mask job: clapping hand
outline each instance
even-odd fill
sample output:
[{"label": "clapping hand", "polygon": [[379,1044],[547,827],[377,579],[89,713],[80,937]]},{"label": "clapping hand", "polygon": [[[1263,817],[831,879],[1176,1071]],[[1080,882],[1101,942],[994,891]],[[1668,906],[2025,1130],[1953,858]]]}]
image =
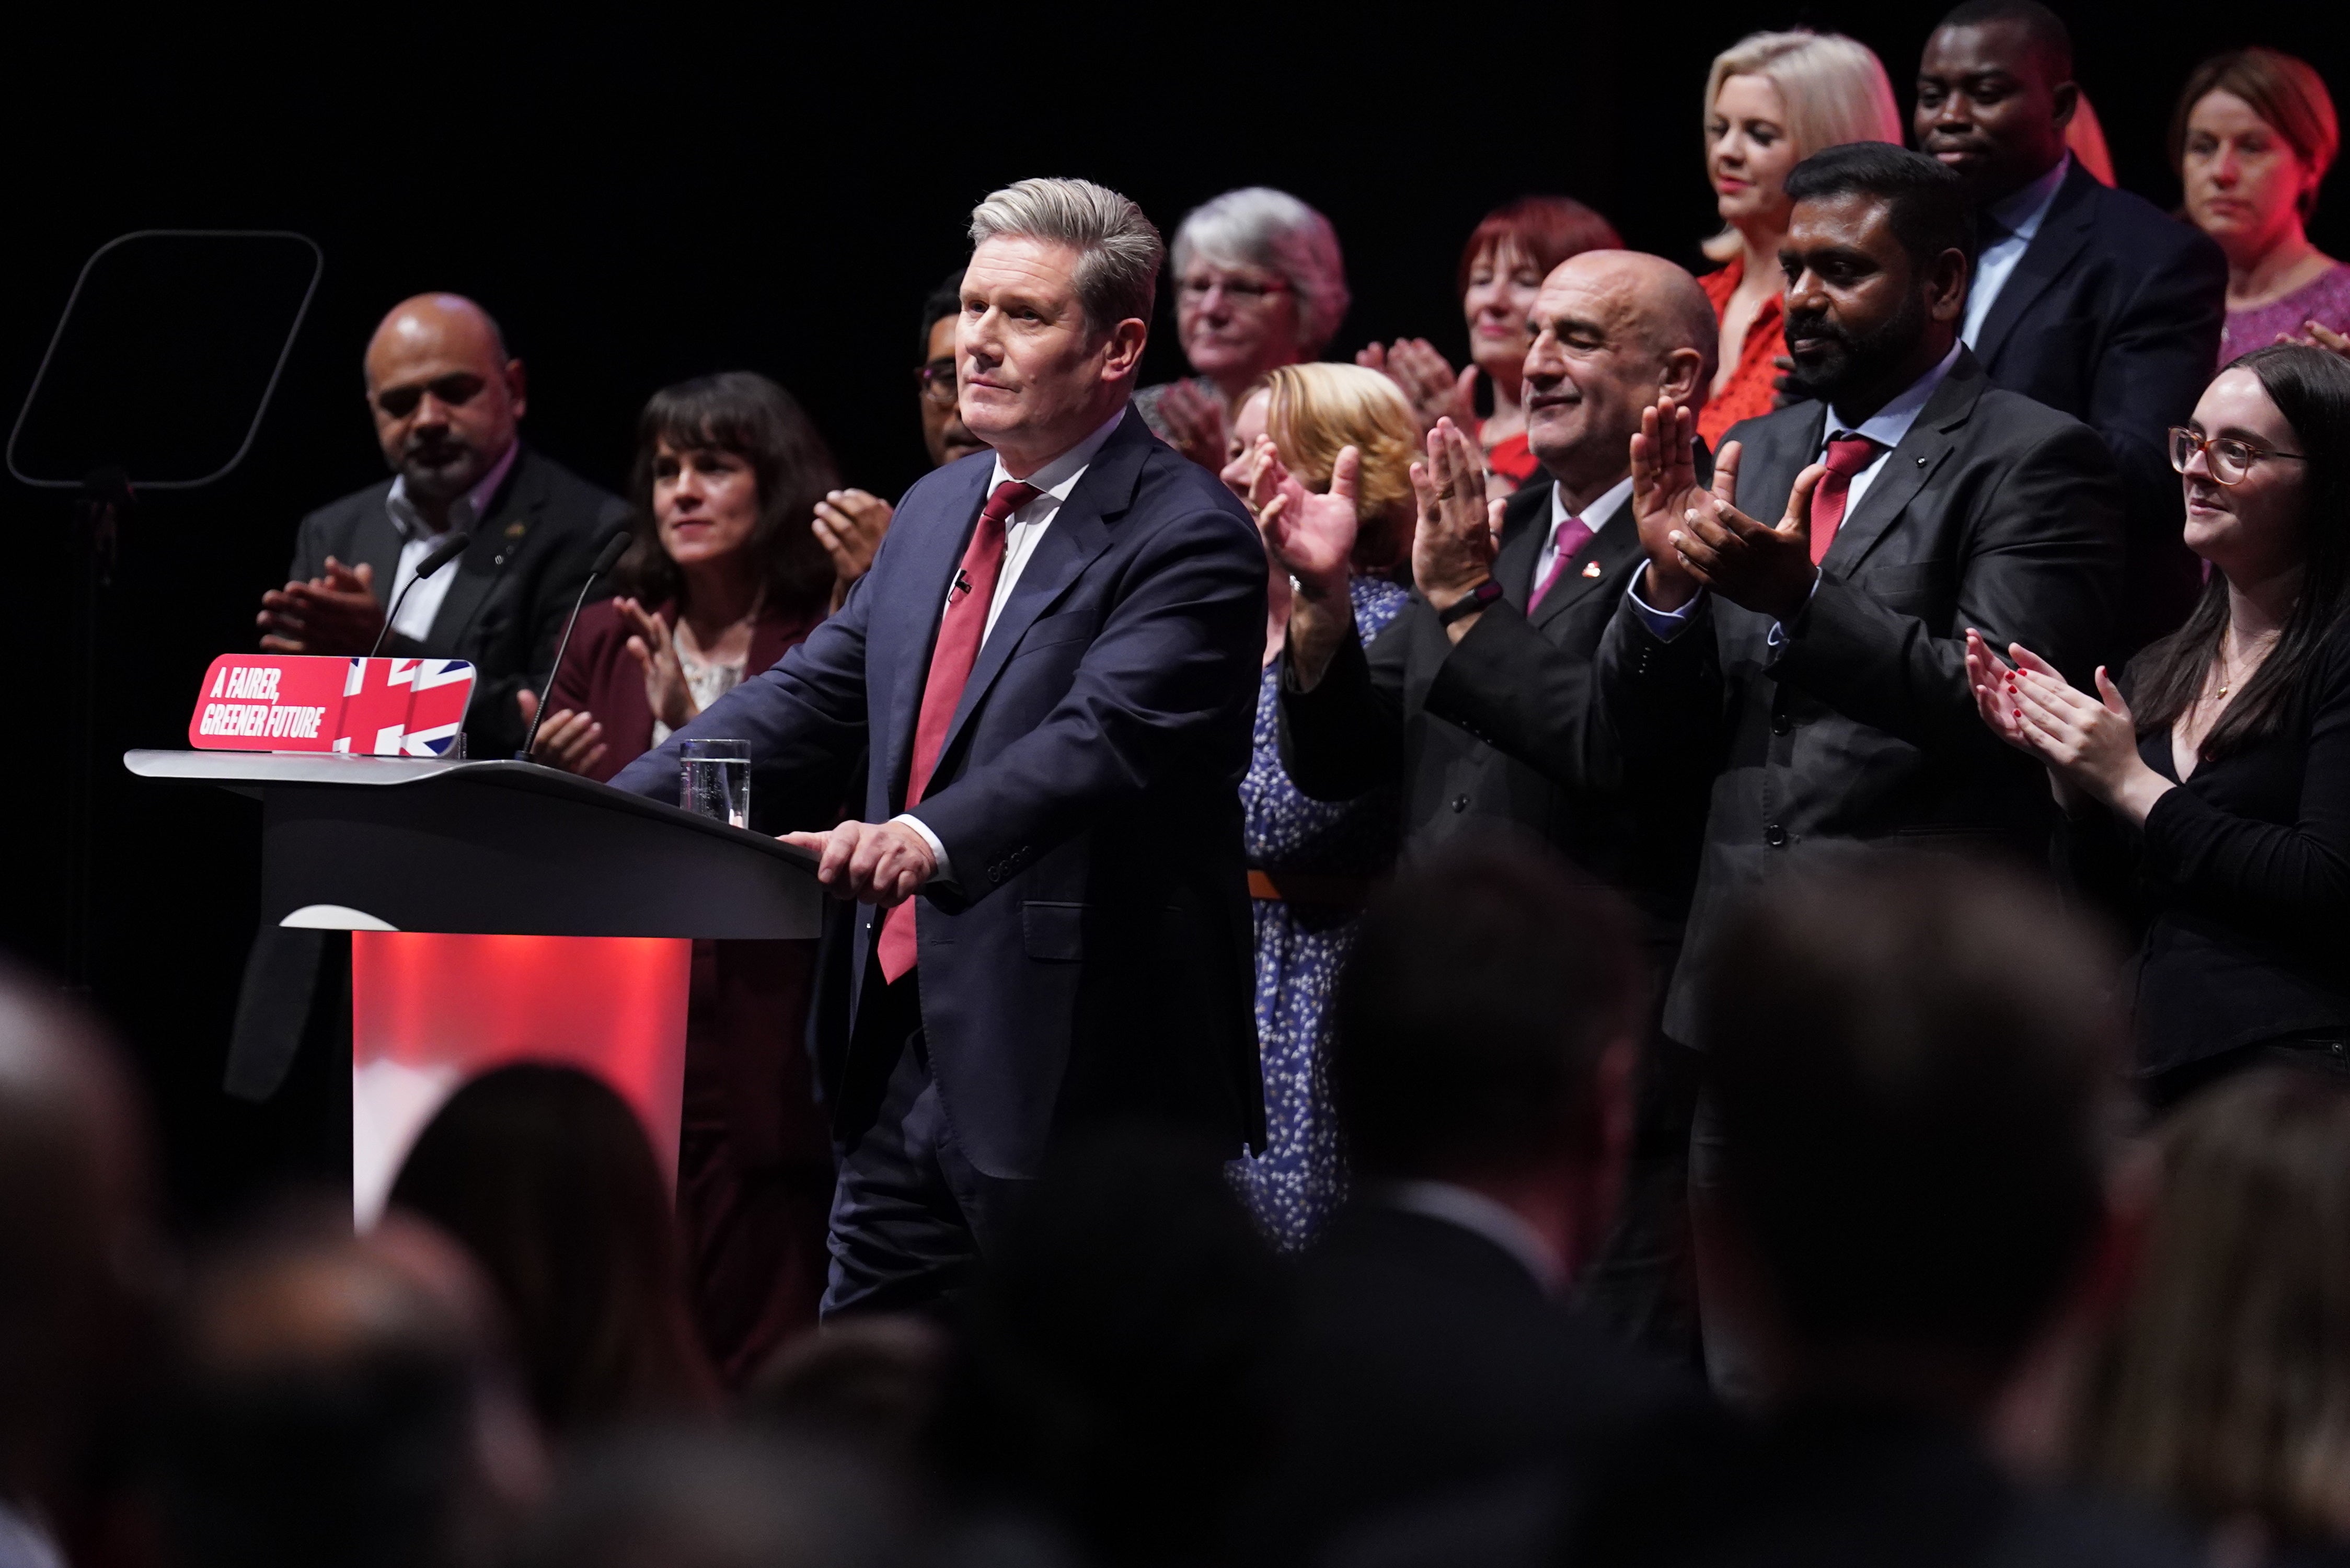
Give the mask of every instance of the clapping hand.
[{"label": "clapping hand", "polygon": [[2350,337],[2329,328],[2312,318],[2304,322],[2304,330],[2300,336],[2280,333],[2277,340],[2322,348],[2345,358],[2350,358]]},{"label": "clapping hand", "polygon": [[1157,401],[1156,412],[1168,435],[1169,443],[1189,459],[1213,471],[1220,471],[1226,462],[1228,440],[1225,412],[1221,400],[1191,380],[1180,380],[1168,385]]},{"label": "clapping hand", "polygon": [[[1425,435],[1425,462],[1413,463],[1409,472],[1419,510],[1412,544],[1413,576],[1424,597],[1440,611],[1448,607],[1491,578],[1504,503],[1486,498],[1482,454],[1474,441],[1447,416]],[[1456,640],[1465,633],[1471,616],[1452,624]]]},{"label": "clapping hand", "polygon": [[301,655],[366,655],[383,631],[385,616],[372,591],[372,566],[365,562],[349,567],[329,556],[322,577],[295,581],[265,593],[256,622],[263,631],[259,645],[267,651]]},{"label": "clapping hand", "polygon": [[700,712],[681,667],[671,626],[663,618],[647,611],[635,598],[623,597],[613,601],[623,620],[634,628],[625,646],[642,669],[648,704],[655,719],[673,731],[682,727]]},{"label": "clapping hand", "polygon": [[1324,493],[1310,493],[1286,470],[1271,441],[1261,438],[1251,456],[1250,485],[1246,502],[1255,516],[1269,556],[1297,582],[1301,597],[1324,603],[1347,600],[1351,555],[1360,528],[1357,506],[1360,453],[1353,445],[1343,448],[1336,460],[1329,489]]},{"label": "clapping hand", "polygon": [[1474,423],[1474,387],[1477,371],[1473,363],[1456,374],[1442,355],[1426,339],[1399,339],[1389,346],[1371,343],[1357,354],[1356,364],[1387,374],[1402,389],[1419,419],[1423,433],[1433,430],[1440,419],[1449,418],[1464,426]]},{"label": "clapping hand", "polygon": [[[560,710],[548,715],[539,727],[532,745],[531,761],[579,775],[587,775],[608,753],[600,723],[586,711]],[[526,733],[538,712],[541,702],[536,693],[525,688],[517,692],[517,704]]]},{"label": "clapping hand", "polygon": [[2134,716],[2103,665],[2095,671],[2095,697],[2074,690],[2051,664],[2020,644],[2010,644],[2013,668],[2001,661],[1979,632],[1970,628],[1967,639],[1967,669],[1979,710],[1995,734],[2044,763],[2062,799],[2083,794],[2102,802],[2133,822],[2142,824],[2154,801],[2175,785],[2146,763],[2138,753]]},{"label": "clapping hand", "polygon": [[836,576],[830,607],[838,609],[850,587],[867,573],[893,517],[893,508],[885,499],[854,488],[829,492],[825,499],[816,503],[811,531],[833,561]]}]

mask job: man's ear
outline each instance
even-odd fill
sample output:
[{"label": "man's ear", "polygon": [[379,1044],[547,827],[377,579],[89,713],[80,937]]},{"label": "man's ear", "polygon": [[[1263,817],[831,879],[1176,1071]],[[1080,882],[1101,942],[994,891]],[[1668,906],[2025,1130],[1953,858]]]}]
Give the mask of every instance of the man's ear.
[{"label": "man's ear", "polygon": [[1965,252],[1955,247],[1941,252],[1933,261],[1928,273],[1929,317],[1938,322],[1956,322],[1963,318],[1966,305],[1970,265]]},{"label": "man's ear", "polygon": [[525,413],[527,400],[527,378],[524,362],[518,358],[509,360],[504,369],[504,375],[514,415],[518,419]]},{"label": "man's ear", "polygon": [[1104,371],[1106,379],[1116,379],[1132,374],[1137,370],[1147,341],[1149,325],[1141,319],[1129,317],[1118,323],[1107,336],[1104,350]]},{"label": "man's ear", "polygon": [[2054,123],[2061,129],[2067,129],[2077,109],[2079,99],[2079,88],[2077,84],[2068,81],[2058,84],[2052,91]]},{"label": "man's ear", "polygon": [[1700,388],[1703,374],[1703,355],[1700,349],[1687,347],[1671,350],[1665,356],[1658,389],[1660,394],[1672,397],[1678,404],[1688,405]]}]

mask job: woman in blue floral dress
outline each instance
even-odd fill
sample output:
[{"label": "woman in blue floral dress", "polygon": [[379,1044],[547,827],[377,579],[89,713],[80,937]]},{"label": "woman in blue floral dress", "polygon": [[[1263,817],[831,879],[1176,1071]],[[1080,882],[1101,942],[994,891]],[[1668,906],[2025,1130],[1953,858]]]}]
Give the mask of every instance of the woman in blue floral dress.
[{"label": "woman in blue floral dress", "polygon": [[[1255,932],[1256,1011],[1270,1133],[1267,1149],[1233,1166],[1233,1175],[1263,1228],[1284,1249],[1306,1244],[1347,1194],[1347,1174],[1327,1078],[1326,1007],[1366,899],[1394,863],[1400,835],[1399,790],[1391,785],[1347,802],[1320,802],[1302,795],[1282,767],[1278,749],[1278,693],[1292,588],[1288,575],[1274,566],[1252,767],[1242,787]],[[1367,644],[1401,610],[1408,594],[1388,577],[1407,557],[1415,510],[1408,470],[1419,443],[1417,421],[1399,388],[1383,374],[1359,367],[1316,363],[1281,368],[1241,401],[1224,480],[1257,514],[1286,491],[1295,504],[1328,493],[1343,448],[1356,450],[1357,527],[1350,595],[1359,634]]]}]

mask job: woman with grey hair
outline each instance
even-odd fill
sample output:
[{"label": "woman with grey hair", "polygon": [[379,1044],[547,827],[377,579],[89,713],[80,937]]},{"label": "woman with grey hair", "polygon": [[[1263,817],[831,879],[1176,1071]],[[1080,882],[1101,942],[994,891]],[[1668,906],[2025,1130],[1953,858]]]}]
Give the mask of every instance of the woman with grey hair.
[{"label": "woman with grey hair", "polygon": [[1295,197],[1273,188],[1249,187],[1222,193],[1187,214],[1171,244],[1179,338],[1195,377],[1140,389],[1135,402],[1153,431],[1192,460],[1219,471],[1227,460],[1227,434],[1238,399],[1275,368],[1315,358],[1335,335],[1350,302],[1338,240],[1327,218]]}]

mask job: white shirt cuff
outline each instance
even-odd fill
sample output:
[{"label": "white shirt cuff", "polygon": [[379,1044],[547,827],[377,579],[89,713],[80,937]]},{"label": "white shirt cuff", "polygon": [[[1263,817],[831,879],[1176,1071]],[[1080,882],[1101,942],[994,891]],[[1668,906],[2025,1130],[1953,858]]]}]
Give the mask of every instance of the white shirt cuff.
[{"label": "white shirt cuff", "polygon": [[[1787,639],[1783,623],[1774,621],[1766,638],[1766,647],[1774,649],[1783,645]],[[1822,575],[1815,566],[1814,579],[1806,596],[1806,607],[1814,596],[1822,579]]]},{"label": "white shirt cuff", "polygon": [[929,847],[934,857],[934,870],[930,881],[951,881],[951,865],[945,848],[932,831],[920,818],[909,814],[900,814],[889,820],[892,824],[904,826],[911,829]]},{"label": "white shirt cuff", "polygon": [[1705,597],[1705,590],[1701,589],[1679,609],[1671,611],[1659,610],[1648,604],[1637,591],[1642,573],[1635,572],[1627,590],[1628,600],[1635,612],[1651,633],[1662,641],[1672,641],[1682,632]]}]

